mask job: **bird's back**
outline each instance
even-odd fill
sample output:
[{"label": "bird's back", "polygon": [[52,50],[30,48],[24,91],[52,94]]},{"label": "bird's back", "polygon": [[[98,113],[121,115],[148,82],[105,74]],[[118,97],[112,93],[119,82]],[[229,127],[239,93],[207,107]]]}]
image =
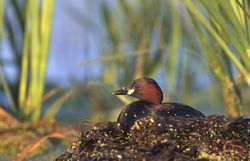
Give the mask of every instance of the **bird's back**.
[{"label": "bird's back", "polygon": [[154,110],[152,111],[152,115],[155,115],[163,117],[175,116],[190,117],[204,117],[206,116],[199,111],[187,105],[183,104],[170,102],[165,102],[167,103],[163,103],[154,107]]},{"label": "bird's back", "polygon": [[148,117],[146,116],[153,118],[155,121],[163,123],[167,122],[176,123],[180,121],[185,121],[186,118],[203,117],[205,117],[202,113],[187,105],[176,103],[172,103],[170,102],[164,103],[157,105],[153,104],[143,101],[135,101],[125,107],[121,112],[118,118],[118,122],[122,128],[126,131],[131,127],[134,125],[135,121],[141,118]]}]

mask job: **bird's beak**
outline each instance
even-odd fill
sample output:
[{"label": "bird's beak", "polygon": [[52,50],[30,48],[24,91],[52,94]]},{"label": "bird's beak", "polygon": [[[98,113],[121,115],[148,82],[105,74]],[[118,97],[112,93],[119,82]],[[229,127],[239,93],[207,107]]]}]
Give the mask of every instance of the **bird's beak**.
[{"label": "bird's beak", "polygon": [[132,88],[133,89],[128,89],[124,87],[123,88],[117,91],[113,92],[113,95],[132,95],[133,94],[135,90]]},{"label": "bird's beak", "polygon": [[123,88],[114,92],[113,91],[113,95],[126,95],[128,92],[124,87]]}]

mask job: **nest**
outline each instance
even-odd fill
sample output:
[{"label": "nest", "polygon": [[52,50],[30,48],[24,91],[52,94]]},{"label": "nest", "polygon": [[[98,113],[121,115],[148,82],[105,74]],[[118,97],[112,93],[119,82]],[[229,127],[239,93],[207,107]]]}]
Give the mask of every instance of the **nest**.
[{"label": "nest", "polygon": [[151,118],[144,118],[137,120],[129,132],[126,132],[121,129],[118,123],[114,122],[102,122],[98,123],[91,129],[84,133],[73,143],[69,149],[55,160],[197,160],[201,159],[210,160],[245,160],[249,159],[250,125],[250,118],[242,117],[232,122],[228,120],[223,116],[211,116],[206,118],[191,118],[183,120],[179,119],[163,124]]}]

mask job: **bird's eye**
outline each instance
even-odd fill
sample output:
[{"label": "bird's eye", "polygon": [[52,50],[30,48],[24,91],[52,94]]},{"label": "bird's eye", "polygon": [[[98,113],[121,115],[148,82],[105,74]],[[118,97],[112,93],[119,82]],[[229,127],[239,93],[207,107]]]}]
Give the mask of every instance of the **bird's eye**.
[{"label": "bird's eye", "polygon": [[139,85],[135,85],[136,90],[138,87],[139,89]]}]

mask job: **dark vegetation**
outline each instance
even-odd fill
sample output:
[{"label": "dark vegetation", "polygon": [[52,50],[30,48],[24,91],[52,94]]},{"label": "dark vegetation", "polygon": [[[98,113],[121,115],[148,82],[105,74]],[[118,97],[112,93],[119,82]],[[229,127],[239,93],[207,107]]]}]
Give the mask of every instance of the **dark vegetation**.
[{"label": "dark vegetation", "polygon": [[[82,133],[82,134],[71,146],[66,152],[56,159],[57,161],[70,159],[68,160],[164,160],[168,161],[173,160],[195,160],[199,159],[216,160],[245,160],[249,159],[250,131],[250,118],[242,117],[230,123],[224,116],[211,116],[207,118],[191,118],[184,121],[182,119],[175,118],[172,123],[171,121],[165,124],[160,124],[149,118],[143,118],[137,121],[128,133],[125,134],[120,128],[116,122],[102,122],[98,123],[91,129]],[[178,119],[179,126],[174,125]]]}]

